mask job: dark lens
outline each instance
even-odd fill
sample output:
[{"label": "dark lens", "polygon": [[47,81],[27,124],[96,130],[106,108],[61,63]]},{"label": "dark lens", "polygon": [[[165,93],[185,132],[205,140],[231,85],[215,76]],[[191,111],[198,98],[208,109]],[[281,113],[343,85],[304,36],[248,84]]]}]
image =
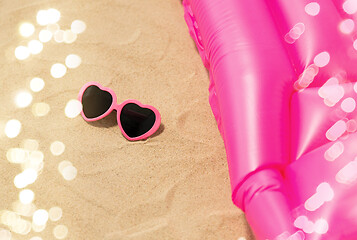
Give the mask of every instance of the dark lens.
[{"label": "dark lens", "polygon": [[113,100],[112,96],[109,92],[101,90],[100,88],[94,85],[92,85],[87,88],[84,92],[82,98],[83,111],[84,115],[88,118],[95,118],[100,116],[105,113],[109,109],[112,104]]},{"label": "dark lens", "polygon": [[142,108],[136,104],[132,103],[128,103],[123,107],[121,112],[120,115],[120,121],[123,129],[128,136],[134,138],[142,135],[149,131],[153,126],[155,122],[156,118],[155,113],[151,110],[146,108]]}]

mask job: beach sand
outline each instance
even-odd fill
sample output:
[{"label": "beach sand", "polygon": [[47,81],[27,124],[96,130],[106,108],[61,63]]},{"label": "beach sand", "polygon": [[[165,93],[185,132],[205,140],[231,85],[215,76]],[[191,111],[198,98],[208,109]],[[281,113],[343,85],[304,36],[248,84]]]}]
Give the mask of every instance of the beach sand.
[{"label": "beach sand", "polygon": [[[208,76],[186,26],[183,15],[183,8],[179,0],[110,0],[106,1],[68,0],[35,1],[19,0],[2,0],[0,4],[0,47],[2,54],[0,61],[1,78],[0,135],[1,160],[0,165],[0,205],[1,217],[0,228],[12,230],[12,239],[28,240],[35,235],[48,240],[63,236],[72,240],[172,240],[222,240],[253,239],[243,213],[231,201],[231,193],[224,145],[208,102]],[[94,123],[86,123],[80,115],[72,119],[65,115],[65,108],[68,101],[76,98],[80,87],[88,81],[96,81],[116,92],[119,103],[127,99],[136,99],[142,103],[155,106],[161,113],[162,123],[157,133],[145,141],[129,142],[123,137],[117,124],[115,112],[104,119]],[[58,43],[53,40],[43,44],[43,51],[22,61],[16,59],[14,53],[16,47],[38,38],[39,31],[46,28],[36,23],[36,14],[40,9],[56,8],[62,14],[58,23],[63,30],[69,30],[73,20],[79,19],[86,23],[87,29],[72,43]],[[56,206],[62,208],[62,217],[57,221],[48,220],[43,230],[30,230],[32,217],[11,215],[19,200],[19,192],[27,188],[34,192],[33,210],[42,209],[47,211]],[[20,164],[10,162],[7,157],[11,148],[27,148],[29,153],[43,153],[43,167],[35,181],[24,188],[15,188],[14,179],[23,169]],[[78,68],[69,69],[61,79],[52,77],[50,71],[52,64],[64,63],[68,54],[75,54],[81,57],[82,62]],[[76,177],[71,181],[65,180],[57,168],[62,161],[70,161],[77,171]],[[8,138],[3,130],[10,119],[17,119],[21,124],[21,131],[15,138]],[[21,108],[14,102],[19,91],[28,91],[33,98],[29,106]],[[35,33],[27,39],[19,34],[19,25],[24,22],[31,22],[35,27]],[[30,91],[30,81],[35,77],[43,78],[45,85],[41,92]],[[61,141],[66,148],[59,156],[52,153],[50,147],[54,141]],[[49,112],[44,111],[40,117],[35,110],[38,103],[50,107]],[[7,231],[1,230],[0,236],[6,235]]]}]

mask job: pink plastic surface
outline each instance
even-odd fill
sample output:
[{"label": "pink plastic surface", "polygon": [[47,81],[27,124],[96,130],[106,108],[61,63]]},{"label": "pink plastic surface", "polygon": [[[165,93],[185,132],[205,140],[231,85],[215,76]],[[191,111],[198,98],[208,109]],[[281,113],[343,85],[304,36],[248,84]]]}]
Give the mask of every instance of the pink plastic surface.
[{"label": "pink plastic surface", "polygon": [[[99,83],[93,81],[87,83],[83,85],[79,92],[78,97],[78,99],[81,103],[83,95],[83,94],[88,87],[94,85],[98,87],[102,90],[109,92],[112,96],[113,100],[112,104],[108,110],[103,114],[98,117],[94,118],[87,118],[84,113],[85,112],[81,111],[81,114],[84,120],[90,122],[99,120],[105,117],[110,114],[113,110],[117,110],[117,122],[124,137],[129,140],[132,141],[140,140],[148,138],[150,136],[157,131],[161,123],[161,116],[158,110],[154,107],[150,105],[145,105],[136,100],[132,99],[125,100],[125,101],[119,104],[117,104],[117,98],[115,93],[112,89],[101,86]],[[155,117],[155,122],[151,129],[149,131],[142,135],[134,138],[127,135],[123,129],[121,123],[120,118],[120,114],[123,107],[129,103],[134,103],[141,107],[142,108],[147,108],[151,110],[155,113],[156,119]]]},{"label": "pink plastic surface", "polygon": [[357,114],[355,110],[357,89],[357,25],[357,0],[325,0],[321,1],[291,0],[184,0],[185,19],[203,62],[210,74],[209,100],[226,148],[233,202],[245,212],[248,221],[257,239],[273,239],[350,240],[357,239]]}]

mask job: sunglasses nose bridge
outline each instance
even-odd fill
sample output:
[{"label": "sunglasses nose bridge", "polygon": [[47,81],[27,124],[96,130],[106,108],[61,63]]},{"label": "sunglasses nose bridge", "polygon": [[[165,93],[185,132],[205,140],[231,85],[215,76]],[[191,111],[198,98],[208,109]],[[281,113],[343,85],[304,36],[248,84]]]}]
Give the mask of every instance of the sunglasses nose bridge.
[{"label": "sunglasses nose bridge", "polygon": [[114,101],[112,109],[117,111],[119,114],[119,112],[121,108],[121,104],[118,104],[115,102]]}]

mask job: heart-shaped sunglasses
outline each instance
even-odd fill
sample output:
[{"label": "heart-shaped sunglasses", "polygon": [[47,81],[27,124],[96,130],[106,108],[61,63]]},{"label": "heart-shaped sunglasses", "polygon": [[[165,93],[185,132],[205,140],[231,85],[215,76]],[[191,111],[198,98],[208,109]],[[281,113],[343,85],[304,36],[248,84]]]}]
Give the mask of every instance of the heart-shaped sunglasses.
[{"label": "heart-shaped sunglasses", "polygon": [[122,133],[127,139],[131,141],[145,139],[150,136],[159,128],[161,121],[161,115],[155,107],[148,105],[142,105],[139,101],[130,99],[125,101],[120,104],[117,104],[117,97],[113,90],[102,86],[96,82],[87,82],[81,89],[78,96],[78,100],[82,103],[83,108],[81,114],[85,121],[91,122],[99,120],[110,114],[113,110],[117,110],[117,121]]}]

